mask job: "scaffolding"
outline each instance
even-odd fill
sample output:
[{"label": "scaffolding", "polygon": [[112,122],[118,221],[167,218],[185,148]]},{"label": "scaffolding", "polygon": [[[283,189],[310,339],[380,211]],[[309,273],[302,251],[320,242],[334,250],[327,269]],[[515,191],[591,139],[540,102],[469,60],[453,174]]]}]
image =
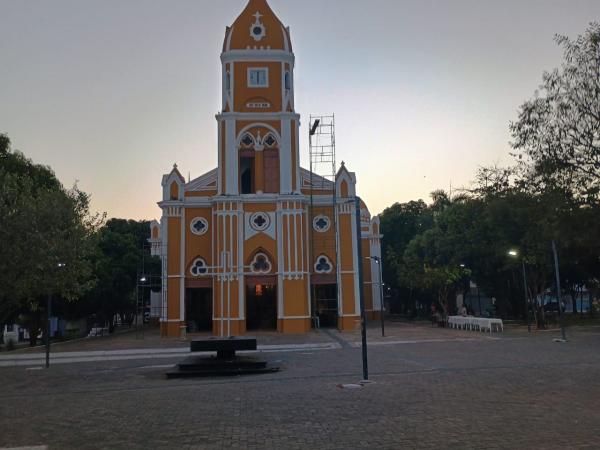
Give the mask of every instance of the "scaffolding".
[{"label": "scaffolding", "polygon": [[[316,329],[321,326],[321,318],[335,316],[336,325],[339,318],[339,262],[338,239],[339,233],[338,225],[336,181],[337,168],[336,163],[335,134],[335,115],[310,115],[309,130],[310,178],[310,196],[309,227],[311,231],[310,238],[310,248],[311,274],[316,274],[314,263],[319,255],[315,254],[315,239],[319,233],[319,253],[323,252],[330,257],[334,267],[332,272],[335,276],[335,289],[321,289],[317,293],[317,286],[313,283],[311,287],[311,313],[313,325]],[[330,233],[320,233],[315,228],[315,216],[324,215],[330,219],[334,232],[332,238]]]}]

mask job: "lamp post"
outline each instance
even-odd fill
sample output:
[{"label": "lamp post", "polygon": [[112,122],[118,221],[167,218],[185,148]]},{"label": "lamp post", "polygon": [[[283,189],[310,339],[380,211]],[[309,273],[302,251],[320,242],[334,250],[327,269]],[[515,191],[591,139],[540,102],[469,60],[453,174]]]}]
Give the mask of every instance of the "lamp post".
[{"label": "lamp post", "polygon": [[382,337],[385,337],[384,314],[385,310],[384,305],[383,286],[382,277],[382,262],[380,257],[374,256],[370,256],[365,259],[373,260],[378,266],[379,288],[380,292],[381,312],[380,310],[381,327],[381,331]]},{"label": "lamp post", "polygon": [[[142,339],[144,339],[144,308],[145,310],[144,304],[144,300],[143,293],[144,295],[143,285],[147,280],[146,275],[142,275],[137,277],[136,282],[136,309],[135,307],[136,315],[135,319],[136,325],[136,340],[138,337],[138,327],[140,311],[140,302],[142,302],[142,306],[141,310],[142,314],[141,327],[141,331]],[[141,300],[140,299],[140,283],[142,288],[141,292],[142,296]]]},{"label": "lamp post", "polygon": [[[530,306],[531,302],[530,303],[529,299],[526,274],[525,257],[521,258],[522,268],[523,281],[524,285],[525,303],[526,315],[526,320],[529,334],[531,331],[531,327],[529,311]],[[518,250],[509,250],[508,254],[512,257],[518,257]]]},{"label": "lamp post", "polygon": [[357,262],[357,267],[359,282],[359,300],[361,319],[362,356],[363,376],[363,381],[368,381],[368,366],[367,345],[366,322],[366,318],[364,300],[363,275],[362,266],[361,224],[360,211],[360,198],[356,195],[355,200],[356,241],[358,255]]}]

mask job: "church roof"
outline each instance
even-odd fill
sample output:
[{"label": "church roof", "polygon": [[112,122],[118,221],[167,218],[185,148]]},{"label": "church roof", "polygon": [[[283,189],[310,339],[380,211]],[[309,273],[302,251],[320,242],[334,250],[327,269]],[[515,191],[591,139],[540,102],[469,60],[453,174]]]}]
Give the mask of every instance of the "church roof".
[{"label": "church roof", "polygon": [[285,27],[269,6],[266,0],[249,0],[248,4],[232,25],[233,26],[227,28],[223,47],[223,51],[255,49],[292,51],[289,29]]}]

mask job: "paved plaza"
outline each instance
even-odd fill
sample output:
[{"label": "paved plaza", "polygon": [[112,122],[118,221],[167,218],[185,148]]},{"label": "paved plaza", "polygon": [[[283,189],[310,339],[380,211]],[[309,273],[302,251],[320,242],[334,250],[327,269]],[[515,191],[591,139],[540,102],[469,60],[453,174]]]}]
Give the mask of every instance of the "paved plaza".
[{"label": "paved plaza", "polygon": [[142,342],[128,336],[54,346],[58,354],[49,370],[42,369],[36,352],[1,353],[0,380],[0,447],[47,446],[51,449],[189,448],[210,449],[243,448],[310,449],[489,448],[507,449],[600,448],[600,328],[570,328],[568,343],[552,342],[560,333],[551,331],[528,334],[521,327],[493,334],[432,328],[426,326],[390,322],[386,339],[379,337],[377,328],[369,329],[369,366],[372,383],[356,389],[341,389],[339,385],[361,380],[360,333],[314,332],[307,336],[259,335],[262,356],[283,368],[279,373],[246,377],[166,380],[163,374],[185,355],[186,342],[160,341],[150,332]]}]

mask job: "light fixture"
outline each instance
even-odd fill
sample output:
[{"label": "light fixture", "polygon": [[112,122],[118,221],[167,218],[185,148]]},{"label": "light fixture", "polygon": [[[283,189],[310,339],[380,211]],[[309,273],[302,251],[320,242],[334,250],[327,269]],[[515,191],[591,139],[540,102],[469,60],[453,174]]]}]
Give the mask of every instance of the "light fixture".
[{"label": "light fixture", "polygon": [[313,136],[315,134],[316,130],[320,124],[320,119],[316,119],[314,122],[312,127],[310,131],[310,136]]}]

